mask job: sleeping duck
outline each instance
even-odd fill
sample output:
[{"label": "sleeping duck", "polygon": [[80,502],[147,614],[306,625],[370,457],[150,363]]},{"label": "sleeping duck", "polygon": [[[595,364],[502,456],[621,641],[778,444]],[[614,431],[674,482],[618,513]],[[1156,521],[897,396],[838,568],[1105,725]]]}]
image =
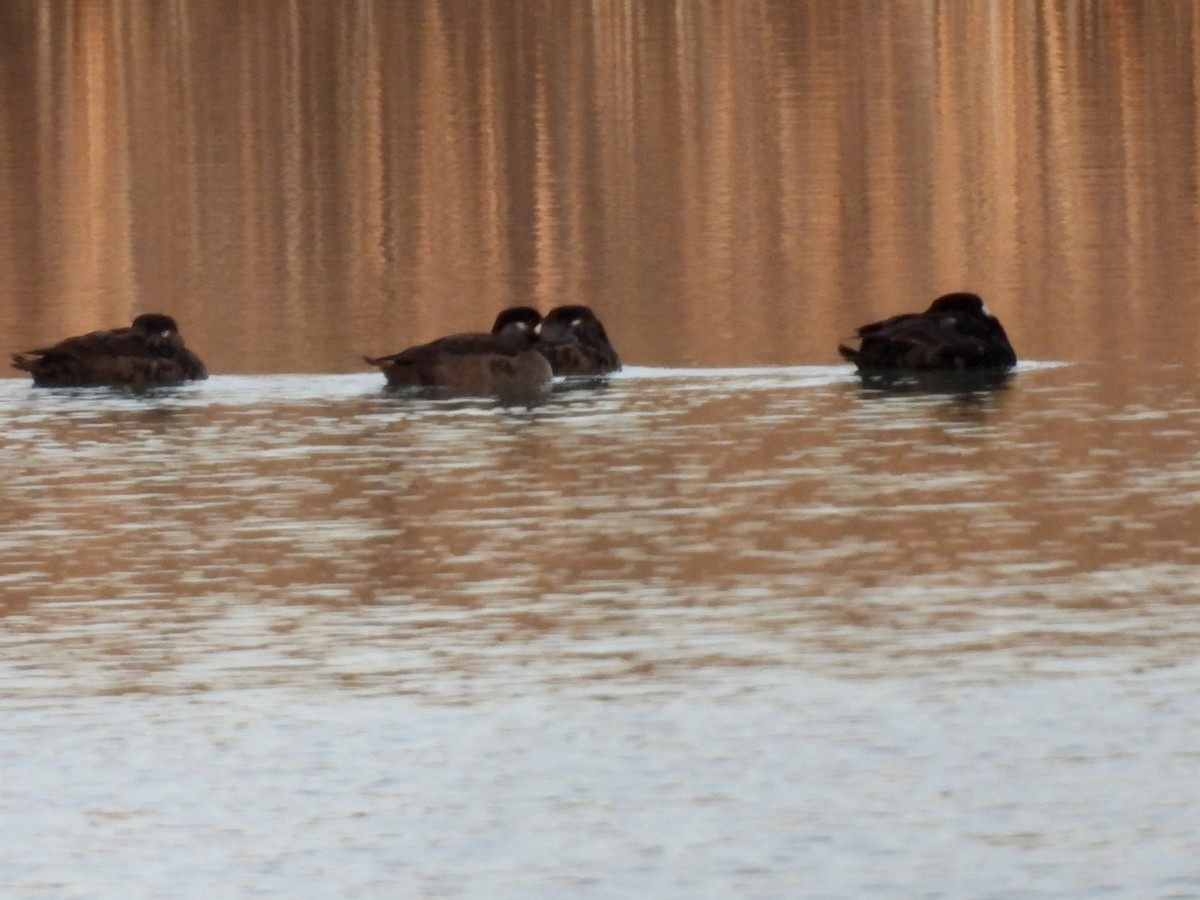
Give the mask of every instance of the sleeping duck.
[{"label": "sleeping duck", "polygon": [[130,327],[93,332],[68,338],[54,345],[13,355],[12,363],[15,368],[31,373],[35,386],[57,387],[119,386],[140,387],[175,384],[207,378],[207,371],[200,359],[186,347],[173,317],[158,313],[146,313],[135,318]]},{"label": "sleeping duck", "polygon": [[972,293],[959,292],[939,296],[925,312],[898,315],[863,326],[856,331],[861,343],[857,349],[839,344],[839,353],[857,366],[859,372],[892,371],[949,371],[969,369],[1008,369],[1017,363],[1016,355],[1000,322],[986,310],[980,297]]},{"label": "sleeping duck", "polygon": [[540,314],[532,307],[513,307],[500,312],[490,333],[466,333],[454,334],[383,357],[363,357],[366,361],[382,370],[391,388],[430,388],[454,394],[483,396],[539,393],[548,389],[552,376],[550,364],[534,347]]},{"label": "sleeping duck", "polygon": [[619,370],[621,365],[616,352],[610,343],[602,324],[589,307],[582,305],[564,305],[552,309],[541,322],[536,348],[549,362],[555,375],[600,375]]}]

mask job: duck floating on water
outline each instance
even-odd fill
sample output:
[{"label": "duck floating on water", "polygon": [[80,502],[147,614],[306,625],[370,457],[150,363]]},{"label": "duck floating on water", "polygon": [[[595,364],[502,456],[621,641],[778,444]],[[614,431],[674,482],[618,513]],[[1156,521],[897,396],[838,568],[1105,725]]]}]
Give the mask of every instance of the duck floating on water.
[{"label": "duck floating on water", "polygon": [[599,319],[590,308],[584,305],[574,304],[555,307],[542,320],[538,330],[539,338],[535,348],[549,361],[555,375],[576,375],[593,376],[607,374],[621,369],[621,363]]},{"label": "duck floating on water", "polygon": [[522,306],[505,309],[497,316],[490,333],[474,332],[449,335],[425,344],[414,346],[392,355],[379,357],[364,357],[365,361],[381,369],[390,388],[425,388],[458,395],[494,396],[523,395],[542,392],[548,389],[553,373],[547,359],[534,348],[541,316],[534,308]]},{"label": "duck floating on water", "polygon": [[65,339],[54,345],[13,355],[12,366],[32,375],[35,387],[76,387],[109,386],[145,387],[177,384],[187,381],[207,378],[207,370],[199,357],[185,346],[176,322],[171,316],[159,313],[146,313],[136,317],[130,327],[97,331]]},{"label": "duck floating on water", "polygon": [[1000,322],[987,311],[980,296],[972,293],[956,292],[938,297],[925,312],[898,315],[860,327],[856,332],[860,341],[858,349],[843,344],[838,347],[839,353],[863,372],[910,371],[953,371],[987,369],[1007,369],[1016,365],[1017,357]]}]

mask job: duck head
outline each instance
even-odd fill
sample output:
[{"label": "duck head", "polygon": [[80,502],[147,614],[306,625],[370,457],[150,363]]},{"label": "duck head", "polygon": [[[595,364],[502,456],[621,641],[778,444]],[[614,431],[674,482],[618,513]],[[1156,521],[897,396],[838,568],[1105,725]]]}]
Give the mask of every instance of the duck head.
[{"label": "duck head", "polygon": [[174,319],[169,315],[157,313],[145,313],[136,317],[131,324],[133,328],[150,336],[159,336],[166,338],[178,333],[178,326]]},{"label": "duck head", "polygon": [[578,340],[587,343],[601,342],[608,344],[608,339],[602,324],[589,307],[577,304],[559,306],[551,310],[542,321],[539,330],[544,339],[552,341],[563,341]]},{"label": "duck head", "polygon": [[496,318],[491,330],[491,334],[498,335],[511,331],[534,333],[542,320],[540,313],[534,308],[527,306],[515,306],[503,310]]},{"label": "duck head", "polygon": [[986,308],[981,297],[976,294],[968,292],[954,292],[940,296],[933,301],[928,311],[932,313],[988,315]]}]

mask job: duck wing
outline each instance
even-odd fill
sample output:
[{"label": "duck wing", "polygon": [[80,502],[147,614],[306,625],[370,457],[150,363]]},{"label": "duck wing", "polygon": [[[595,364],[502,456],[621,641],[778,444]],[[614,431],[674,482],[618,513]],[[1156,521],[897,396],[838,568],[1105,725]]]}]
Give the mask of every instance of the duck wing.
[{"label": "duck wing", "polygon": [[461,377],[458,373],[486,369],[494,361],[514,358],[529,348],[531,337],[529,332],[519,331],[513,332],[505,331],[500,334],[482,333],[463,333],[446,336],[425,344],[413,346],[398,353],[380,357],[364,357],[365,361],[381,369],[391,386],[426,387],[440,386]]},{"label": "duck wing", "polygon": [[24,352],[18,355],[25,358],[39,358],[45,360],[59,360],[67,358],[79,359],[110,355],[147,355],[142,333],[130,328],[115,329],[96,331],[68,338],[52,345]]},{"label": "duck wing", "polygon": [[415,365],[424,361],[449,356],[466,356],[492,354],[514,356],[528,345],[528,337],[514,339],[505,333],[500,335],[480,332],[449,335],[424,344],[413,346],[394,354],[378,357],[364,357],[365,361],[378,367],[385,364],[400,365]]}]

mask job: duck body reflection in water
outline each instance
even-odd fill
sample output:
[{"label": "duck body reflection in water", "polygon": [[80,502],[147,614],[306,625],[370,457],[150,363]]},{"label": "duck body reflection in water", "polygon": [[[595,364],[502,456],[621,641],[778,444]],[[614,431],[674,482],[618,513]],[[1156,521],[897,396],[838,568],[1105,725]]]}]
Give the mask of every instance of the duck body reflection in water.
[{"label": "duck body reflection in water", "polygon": [[1014,370],[1009,368],[984,368],[970,369],[889,370],[869,371],[860,370],[857,374],[861,380],[861,387],[866,395],[901,394],[948,395],[961,397],[976,396],[1007,389],[1010,384]]},{"label": "duck body reflection in water", "polygon": [[980,296],[971,293],[959,292],[939,296],[925,312],[898,315],[860,327],[857,331],[859,348],[839,345],[838,351],[846,360],[853,362],[861,373],[900,372],[953,372],[988,370],[1006,371],[1016,365],[1016,355],[1000,322],[986,310]]},{"label": "duck body reflection in water", "polygon": [[173,317],[159,313],[148,313],[137,316],[130,327],[92,332],[69,338],[47,347],[15,354],[12,359],[13,366],[32,375],[35,387],[82,387],[105,386],[145,387],[174,384],[207,378],[207,370],[198,356],[186,347]]},{"label": "duck body reflection in water", "polygon": [[540,314],[530,307],[512,307],[499,313],[490,333],[474,332],[454,334],[384,357],[363,357],[367,362],[379,368],[385,375],[388,387],[394,389],[418,389],[444,396],[537,396],[548,392],[553,373],[547,360],[535,347]]}]

